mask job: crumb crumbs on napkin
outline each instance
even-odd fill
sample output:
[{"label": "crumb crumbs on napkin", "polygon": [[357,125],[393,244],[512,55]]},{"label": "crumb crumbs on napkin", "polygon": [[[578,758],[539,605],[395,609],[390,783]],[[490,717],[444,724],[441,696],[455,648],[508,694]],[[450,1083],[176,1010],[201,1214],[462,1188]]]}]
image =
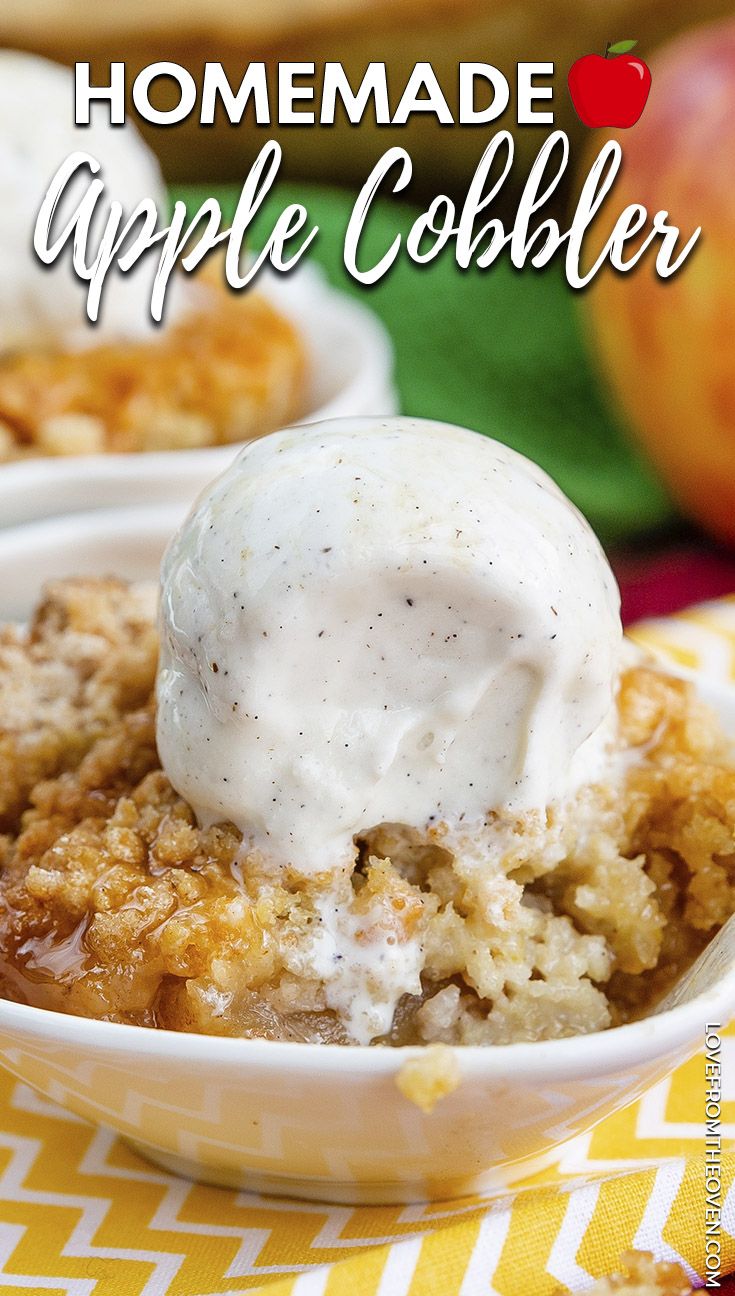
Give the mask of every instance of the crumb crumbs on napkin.
[{"label": "crumb crumbs on napkin", "polygon": [[427,1114],[431,1113],[439,1101],[458,1088],[462,1079],[455,1050],[441,1043],[427,1045],[421,1052],[404,1063],[396,1077],[396,1084],[403,1095]]}]

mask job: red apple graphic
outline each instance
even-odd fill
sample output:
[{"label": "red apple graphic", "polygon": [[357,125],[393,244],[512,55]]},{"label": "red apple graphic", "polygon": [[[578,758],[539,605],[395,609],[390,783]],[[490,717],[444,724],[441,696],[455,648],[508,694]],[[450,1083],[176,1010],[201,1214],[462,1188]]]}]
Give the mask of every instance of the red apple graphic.
[{"label": "red apple graphic", "polygon": [[638,42],[626,40],[608,46],[604,57],[596,54],[585,55],[573,64],[568,75],[568,85],[573,104],[581,122],[590,127],[604,127],[627,128],[632,126],[641,118],[651,87],[651,73],[645,62],[628,54]]}]

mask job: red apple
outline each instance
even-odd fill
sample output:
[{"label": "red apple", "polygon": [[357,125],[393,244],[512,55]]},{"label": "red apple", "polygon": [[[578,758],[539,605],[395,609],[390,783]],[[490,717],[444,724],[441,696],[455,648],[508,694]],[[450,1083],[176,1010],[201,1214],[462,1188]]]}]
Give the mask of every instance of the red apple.
[{"label": "red apple", "polygon": [[568,75],[568,85],[573,104],[581,122],[590,127],[630,128],[640,119],[651,87],[651,74],[647,65],[639,58],[630,56],[629,52],[635,45],[636,41],[624,41],[609,46],[604,57],[594,54],[584,56],[573,64]]},{"label": "red apple", "polygon": [[[625,159],[610,201],[618,212],[628,204],[643,203],[650,211],[667,210],[686,239],[698,225],[703,232],[691,257],[674,277],[662,282],[649,260],[627,274],[604,268],[582,296],[597,352],[607,379],[630,424],[682,507],[718,536],[735,543],[735,19],[685,33],[652,57],[655,91],[641,122],[619,139]],[[606,137],[593,138],[595,156]],[[581,171],[585,177],[592,155],[583,159]]]}]

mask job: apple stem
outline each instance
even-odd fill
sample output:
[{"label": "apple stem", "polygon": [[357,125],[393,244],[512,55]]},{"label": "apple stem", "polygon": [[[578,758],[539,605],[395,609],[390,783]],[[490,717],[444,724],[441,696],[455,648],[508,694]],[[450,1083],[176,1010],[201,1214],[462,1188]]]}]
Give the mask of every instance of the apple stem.
[{"label": "apple stem", "polygon": [[611,46],[612,42],[608,41],[606,48],[605,54],[604,56],[606,59],[609,58],[609,53]]}]

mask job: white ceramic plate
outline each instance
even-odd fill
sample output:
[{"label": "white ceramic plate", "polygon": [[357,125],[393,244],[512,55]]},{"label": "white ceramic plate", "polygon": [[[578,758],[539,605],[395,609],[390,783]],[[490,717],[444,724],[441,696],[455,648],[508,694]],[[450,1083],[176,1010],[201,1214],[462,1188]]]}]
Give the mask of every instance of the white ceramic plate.
[{"label": "white ceramic plate", "polygon": [[[421,1049],[368,1049],[203,1037],[86,1020],[0,1000],[0,1059],[15,1075],[75,1113],[113,1129],[163,1167],[217,1183],[271,1193],[350,1202],[398,1202],[500,1190],[553,1159],[555,1147],[631,1101],[702,1045],[705,1021],[728,1022],[735,1003],[735,960],[727,948],[718,964],[700,979],[695,999],[643,1021],[595,1035],[538,1043],[456,1049],[462,1083],[427,1116],[402,1096],[395,1083],[401,1066]],[[135,578],[155,578],[163,546],[184,508],[121,510],[41,522],[0,533],[0,618],[26,616],[48,574],[115,572]],[[707,689],[729,731],[735,735],[735,690]]]},{"label": "white ceramic plate", "polygon": [[[262,273],[257,286],[297,326],[306,345],[308,372],[304,411],[297,422],[309,422],[348,415],[385,415],[397,412],[397,399],[393,383],[393,356],[389,338],[380,322],[368,309],[328,286],[318,269],[307,264],[290,274]],[[80,510],[174,499],[191,500],[207,481],[222,471],[241,447],[235,444],[207,449],[124,455],[103,455],[35,459],[0,466],[0,528]]]}]

